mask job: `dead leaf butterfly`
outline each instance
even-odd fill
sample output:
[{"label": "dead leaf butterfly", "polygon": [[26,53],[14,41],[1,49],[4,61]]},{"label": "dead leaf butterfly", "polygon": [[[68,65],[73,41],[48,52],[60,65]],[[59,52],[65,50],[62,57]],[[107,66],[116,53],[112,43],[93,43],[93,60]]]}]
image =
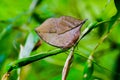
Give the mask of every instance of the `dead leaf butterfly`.
[{"label": "dead leaf butterfly", "polygon": [[44,22],[38,27],[35,29],[35,30],[40,37],[46,42],[51,45],[62,48],[64,48],[64,49],[72,47],[76,42],[78,39],[80,35],[80,30],[81,26],[85,23],[86,20],[81,21],[81,20],[73,18],[74,17],[67,16],[63,16],[59,18],[50,18],[48,19]]}]

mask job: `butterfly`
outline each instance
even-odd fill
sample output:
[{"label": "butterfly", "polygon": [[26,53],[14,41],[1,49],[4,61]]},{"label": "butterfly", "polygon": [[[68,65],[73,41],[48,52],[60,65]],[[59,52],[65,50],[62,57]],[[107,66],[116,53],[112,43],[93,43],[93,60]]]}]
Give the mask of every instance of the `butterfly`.
[{"label": "butterfly", "polygon": [[86,21],[87,20],[83,20],[83,21],[78,19],[72,18],[74,17],[66,16],[62,16],[58,18],[50,18],[44,21],[40,26],[35,29],[35,30],[42,40],[43,40],[49,44],[57,47],[65,49],[68,48],[72,47],[76,42],[78,39],[80,35],[80,30],[82,26]]}]

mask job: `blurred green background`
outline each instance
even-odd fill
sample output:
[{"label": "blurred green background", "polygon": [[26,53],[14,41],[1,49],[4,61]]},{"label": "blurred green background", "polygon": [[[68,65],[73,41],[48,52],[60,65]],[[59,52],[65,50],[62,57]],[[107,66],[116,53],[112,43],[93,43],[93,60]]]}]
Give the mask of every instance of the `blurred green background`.
[{"label": "blurred green background", "polygon": [[[61,0],[0,0],[0,79],[6,71],[7,69],[8,64],[16,60],[25,56],[27,57],[41,52],[46,52],[54,49],[56,48],[52,46],[47,44],[43,41],[41,41],[41,45],[40,46],[37,50],[28,52],[30,50],[25,49],[26,51],[22,54],[20,51],[22,47],[19,46],[22,45],[24,46],[29,44],[29,47],[35,45],[31,43],[31,40],[36,41],[38,38],[37,34],[34,31],[35,28],[39,26],[42,22],[51,17],[70,16],[83,20],[88,18],[88,20],[84,26],[83,26],[81,31],[83,31],[87,26],[89,24],[95,21],[102,21],[110,19],[110,18],[116,14],[118,8],[120,11],[120,8],[117,7],[117,10],[114,1],[115,0]],[[95,52],[94,56],[94,60],[97,62],[94,65],[93,73],[91,79],[92,80],[120,80],[120,62],[119,64],[120,58],[120,17],[113,26],[114,27],[112,31],[104,42],[100,45],[99,46]],[[21,72],[20,73],[15,70],[11,73],[10,80],[22,80],[61,80],[62,69],[64,65],[66,59],[68,55],[63,53],[64,54],[61,54],[46,58],[42,60],[33,63],[21,68]],[[105,23],[100,25],[99,26],[93,30],[83,38],[75,51],[74,59],[68,76],[66,80],[82,80],[85,64],[90,53],[91,53],[102,36],[107,33],[109,23]],[[35,36],[35,38],[32,37]]]}]

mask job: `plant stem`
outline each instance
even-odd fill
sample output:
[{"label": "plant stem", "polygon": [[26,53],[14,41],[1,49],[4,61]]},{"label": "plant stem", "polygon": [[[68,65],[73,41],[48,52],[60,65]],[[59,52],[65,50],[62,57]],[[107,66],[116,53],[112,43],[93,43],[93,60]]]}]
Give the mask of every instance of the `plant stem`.
[{"label": "plant stem", "polygon": [[15,69],[19,68],[28,64],[42,59],[50,56],[56,55],[60,53],[66,51],[62,49],[58,49],[48,52],[46,52],[34,55],[26,58],[20,59],[10,64],[8,68],[8,72],[10,72],[14,69]]},{"label": "plant stem", "polygon": [[66,80],[70,67],[71,64],[73,60],[74,56],[73,53],[74,55],[74,47],[72,47],[70,52],[67,58],[63,68],[62,75],[62,80]]}]

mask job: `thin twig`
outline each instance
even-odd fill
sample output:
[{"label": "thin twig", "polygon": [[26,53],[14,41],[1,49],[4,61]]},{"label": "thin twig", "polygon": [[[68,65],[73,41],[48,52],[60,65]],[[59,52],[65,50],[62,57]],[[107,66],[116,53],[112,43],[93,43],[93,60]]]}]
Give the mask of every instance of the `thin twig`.
[{"label": "thin twig", "polygon": [[67,58],[63,68],[62,75],[62,80],[66,80],[70,67],[71,64],[73,60],[74,54],[73,56],[74,48],[75,47],[72,47],[68,57]]},{"label": "thin twig", "polygon": [[8,72],[4,74],[1,80],[8,80],[8,79],[10,75],[10,73]]}]

